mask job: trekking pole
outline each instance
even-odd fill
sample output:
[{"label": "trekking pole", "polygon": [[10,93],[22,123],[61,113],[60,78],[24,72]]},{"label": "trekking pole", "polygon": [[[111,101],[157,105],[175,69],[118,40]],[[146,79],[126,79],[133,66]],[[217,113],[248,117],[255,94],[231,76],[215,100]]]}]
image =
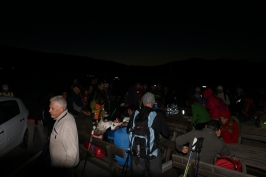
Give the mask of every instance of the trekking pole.
[{"label": "trekking pole", "polygon": [[96,128],[96,126],[93,126],[93,129],[91,133],[90,138],[89,144],[87,148],[86,156],[83,168],[81,177],[83,176],[85,168],[89,154],[89,151],[91,148],[92,136],[93,138],[94,131]]},{"label": "trekking pole", "polygon": [[189,169],[189,164],[192,154],[193,156],[193,151],[195,151],[195,147],[197,142],[197,138],[195,137],[193,141],[191,150],[187,164],[185,170],[183,177],[186,177]]},{"label": "trekking pole", "polygon": [[195,164],[196,162],[195,167],[195,172],[194,177],[197,177],[198,175],[198,170],[199,166],[200,156],[202,145],[203,139],[205,138],[198,138],[198,141],[196,143],[196,155]]},{"label": "trekking pole", "polygon": [[111,117],[112,117],[116,110],[116,108],[111,115]]},{"label": "trekking pole", "polygon": [[185,170],[183,177],[186,177],[188,172],[190,159],[193,153],[193,151],[191,151],[189,157]]}]

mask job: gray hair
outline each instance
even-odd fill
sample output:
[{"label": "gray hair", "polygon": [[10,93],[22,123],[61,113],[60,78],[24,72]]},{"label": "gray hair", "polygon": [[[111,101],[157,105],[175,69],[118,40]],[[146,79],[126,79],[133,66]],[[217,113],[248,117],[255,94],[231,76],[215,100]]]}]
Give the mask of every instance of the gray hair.
[{"label": "gray hair", "polygon": [[50,99],[50,102],[55,102],[61,106],[66,110],[67,106],[67,102],[66,101],[62,95],[57,95],[59,96],[55,96]]}]

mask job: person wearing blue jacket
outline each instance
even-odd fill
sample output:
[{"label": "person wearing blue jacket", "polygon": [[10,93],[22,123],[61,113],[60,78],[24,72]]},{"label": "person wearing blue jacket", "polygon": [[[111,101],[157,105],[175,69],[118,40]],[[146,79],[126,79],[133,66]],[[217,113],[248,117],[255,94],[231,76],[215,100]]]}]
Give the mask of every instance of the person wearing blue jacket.
[{"label": "person wearing blue jacket", "polygon": [[130,144],[128,136],[129,138],[129,136],[127,132],[127,126],[130,119],[128,118],[130,117],[126,117],[123,119],[122,128],[117,129],[114,133],[114,137],[113,142],[114,140],[114,145],[118,146],[119,147],[124,149],[126,153],[126,158],[122,158],[118,156],[115,156],[115,158],[118,164],[122,166],[124,166],[125,163],[128,158],[127,165],[127,167],[131,166],[131,156],[128,157],[129,153],[128,155],[127,150],[129,150],[129,146]]}]

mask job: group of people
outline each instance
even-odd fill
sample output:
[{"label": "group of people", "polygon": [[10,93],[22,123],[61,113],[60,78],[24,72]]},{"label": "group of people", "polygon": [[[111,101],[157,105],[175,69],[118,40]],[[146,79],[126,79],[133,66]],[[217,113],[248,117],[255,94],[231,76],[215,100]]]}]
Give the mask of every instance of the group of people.
[{"label": "group of people", "polygon": [[[42,111],[42,117],[49,117],[51,123],[48,129],[48,138],[52,168],[54,173],[63,174],[70,176],[74,175],[73,168],[79,164],[79,141],[86,141],[78,135],[79,125],[82,125],[84,129],[87,129],[87,133],[91,133],[93,122],[98,120],[102,111],[106,112],[113,121],[112,115],[119,118],[123,125],[108,133],[108,137],[116,145],[123,148],[130,158],[129,165],[133,176],[145,176],[147,172],[149,176],[161,176],[162,166],[161,158],[158,143],[160,139],[160,135],[168,139],[170,135],[169,129],[166,123],[166,116],[164,108],[167,104],[175,103],[176,99],[176,95],[168,92],[168,88],[162,89],[160,83],[148,90],[141,88],[144,86],[137,82],[129,89],[125,96],[121,100],[121,95],[114,97],[108,90],[108,86],[104,81],[100,81],[94,84],[90,84],[89,87],[84,89],[78,82],[73,83],[69,91],[62,91],[61,94],[53,94],[49,95],[48,99]],[[219,109],[220,103],[218,97],[228,106],[231,104],[228,96],[222,92],[222,86],[218,86],[216,95],[211,88],[204,89],[202,96],[200,87],[195,88],[195,92],[186,103],[192,107],[192,119],[191,123],[195,125],[195,130],[176,138],[176,147],[178,151],[187,154],[191,151],[193,141],[195,137],[200,137],[204,138],[202,146],[201,160],[208,163],[212,163],[217,153],[221,155],[231,155],[225,143],[236,143],[238,139],[239,129],[237,122],[232,121],[232,114],[230,109],[222,110]],[[144,119],[148,119],[152,113],[154,121],[151,126],[154,131],[153,133],[155,148],[152,150],[158,152],[147,159],[139,157],[134,154],[130,154],[131,146],[130,132],[136,123]],[[41,118],[36,120],[31,121],[31,127],[36,127],[39,125],[44,125]],[[120,165],[124,165],[126,160],[116,157],[117,161]],[[116,106],[112,108],[111,99],[118,99]],[[7,84],[2,86],[6,94],[9,93]],[[111,114],[115,112],[120,114]]]}]

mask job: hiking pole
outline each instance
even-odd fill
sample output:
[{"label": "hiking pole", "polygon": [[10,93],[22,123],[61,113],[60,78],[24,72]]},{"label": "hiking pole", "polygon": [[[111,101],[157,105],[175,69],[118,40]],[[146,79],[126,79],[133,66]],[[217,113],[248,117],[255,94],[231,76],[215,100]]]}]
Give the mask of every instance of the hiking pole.
[{"label": "hiking pole", "polygon": [[183,177],[186,177],[188,172],[190,159],[193,153],[193,151],[191,151],[189,157],[185,170]]},{"label": "hiking pole", "polygon": [[195,172],[194,177],[197,177],[198,175],[198,170],[199,166],[200,156],[202,145],[203,139],[205,138],[198,138],[198,141],[196,143],[196,155],[195,164],[196,162],[194,169],[195,167]]},{"label": "hiking pole", "polygon": [[191,150],[187,164],[185,170],[183,177],[186,177],[189,169],[189,164],[192,154],[193,156],[193,151],[195,151],[196,141],[197,143],[197,138],[195,137],[193,141]]},{"label": "hiking pole", "polygon": [[94,131],[96,128],[96,126],[93,126],[93,129],[91,133],[90,138],[89,144],[87,148],[86,156],[83,168],[81,177],[83,176],[85,168],[89,154],[89,152],[91,148],[92,136],[93,138]]},{"label": "hiking pole", "polygon": [[111,115],[111,117],[112,117],[116,110],[116,108]]}]

